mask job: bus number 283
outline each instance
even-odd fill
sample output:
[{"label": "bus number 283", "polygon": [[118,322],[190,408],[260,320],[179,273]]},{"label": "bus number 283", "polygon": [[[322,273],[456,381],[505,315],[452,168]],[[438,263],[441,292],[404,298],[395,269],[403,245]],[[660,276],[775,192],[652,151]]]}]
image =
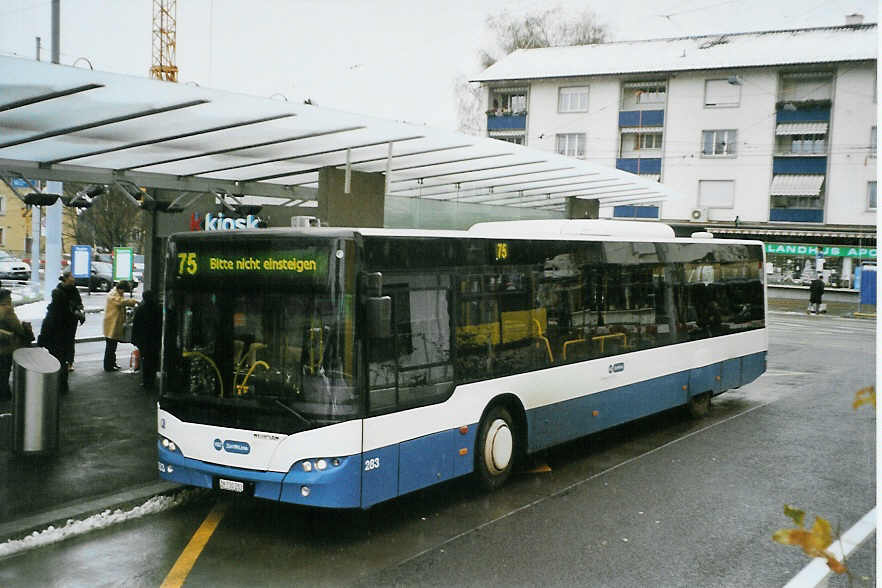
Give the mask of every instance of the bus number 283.
[{"label": "bus number 283", "polygon": [[366,459],[364,463],[364,471],[368,471],[380,468],[380,457]]}]

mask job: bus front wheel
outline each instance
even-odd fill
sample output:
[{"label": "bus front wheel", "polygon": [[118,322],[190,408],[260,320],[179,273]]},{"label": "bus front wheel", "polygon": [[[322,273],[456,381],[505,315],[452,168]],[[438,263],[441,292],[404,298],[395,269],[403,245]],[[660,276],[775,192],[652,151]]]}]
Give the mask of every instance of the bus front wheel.
[{"label": "bus front wheel", "polygon": [[690,397],[687,403],[687,406],[690,416],[697,419],[705,417],[708,413],[710,409],[711,399],[711,392],[705,392],[707,393],[700,394]]},{"label": "bus front wheel", "polygon": [[494,406],[485,416],[481,423],[477,438],[475,465],[478,482],[484,489],[493,490],[503,485],[511,474],[516,454],[516,444],[517,436],[514,429],[513,420],[508,410],[502,406]]}]

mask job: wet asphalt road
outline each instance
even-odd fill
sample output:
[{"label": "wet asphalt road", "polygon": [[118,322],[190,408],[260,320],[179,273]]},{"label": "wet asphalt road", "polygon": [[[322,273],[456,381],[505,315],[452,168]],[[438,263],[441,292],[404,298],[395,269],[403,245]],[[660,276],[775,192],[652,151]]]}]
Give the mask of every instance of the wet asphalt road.
[{"label": "wet asphalt road", "polygon": [[[806,509],[809,522],[818,513],[845,531],[875,504],[874,414],[870,409],[852,410],[854,391],[874,383],[874,322],[776,313],[770,320],[769,370],[759,381],[716,398],[710,417],[693,422],[679,410],[661,414],[562,446],[542,456],[553,471],[539,474],[521,473],[496,494],[478,493],[466,478],[384,503],[366,512],[325,512],[207,493],[183,507],[0,560],[0,586],[159,586],[209,511],[220,503],[227,511],[187,577],[186,586],[438,585],[451,586],[781,586],[808,562],[798,549],[772,543],[771,533],[790,524],[781,509],[785,503]],[[850,563],[859,585],[873,585],[873,537]]]}]

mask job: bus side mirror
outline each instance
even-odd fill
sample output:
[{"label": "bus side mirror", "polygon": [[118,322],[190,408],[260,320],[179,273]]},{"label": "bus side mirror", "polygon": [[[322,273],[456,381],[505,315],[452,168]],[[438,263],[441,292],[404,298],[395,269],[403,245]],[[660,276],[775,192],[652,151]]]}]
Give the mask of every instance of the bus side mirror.
[{"label": "bus side mirror", "polygon": [[378,339],[385,339],[392,337],[392,301],[390,296],[375,296],[367,298],[367,315],[368,337]]}]

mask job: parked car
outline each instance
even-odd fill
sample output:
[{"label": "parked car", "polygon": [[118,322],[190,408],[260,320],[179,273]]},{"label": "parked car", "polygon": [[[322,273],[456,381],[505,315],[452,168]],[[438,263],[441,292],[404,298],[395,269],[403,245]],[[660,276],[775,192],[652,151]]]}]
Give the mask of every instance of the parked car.
[{"label": "parked car", "polygon": [[18,258],[5,251],[0,250],[0,279],[26,280],[30,279],[31,269],[29,265]]},{"label": "parked car", "polygon": [[92,261],[91,266],[91,278],[78,277],[74,279],[77,286],[89,287],[89,291],[99,291],[108,292],[111,290],[113,283],[112,264],[106,262]]},{"label": "parked car", "polygon": [[[88,287],[90,291],[96,291],[109,292],[113,285],[113,267],[111,263],[99,261],[92,261],[91,266],[91,276],[89,279],[83,278],[75,278],[75,282],[77,286]],[[131,281],[133,289],[138,285],[138,281]]]}]

